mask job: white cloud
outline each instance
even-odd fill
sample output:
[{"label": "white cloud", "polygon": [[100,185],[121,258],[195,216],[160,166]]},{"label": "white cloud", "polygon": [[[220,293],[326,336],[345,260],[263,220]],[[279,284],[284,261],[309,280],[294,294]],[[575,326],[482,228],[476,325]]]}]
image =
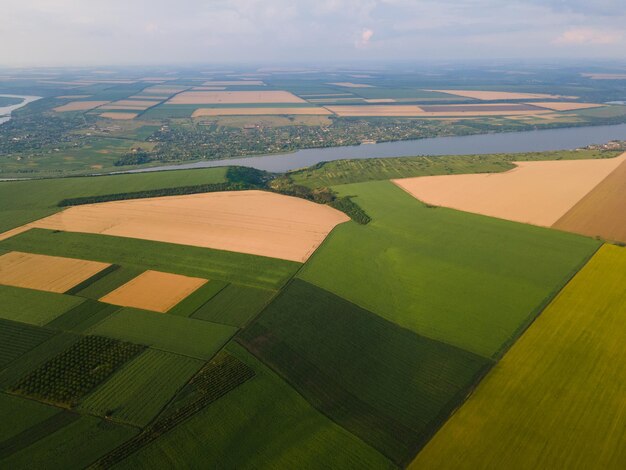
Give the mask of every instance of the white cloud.
[{"label": "white cloud", "polygon": [[371,40],[374,35],[374,31],[373,30],[368,28],[369,29],[364,29],[361,33],[356,43],[356,47],[359,48],[364,48],[368,46]]},{"label": "white cloud", "polygon": [[600,30],[592,28],[581,27],[579,28],[572,28],[565,31],[554,40],[554,43],[560,45],[608,45],[618,43],[623,37],[623,33],[620,31]]}]

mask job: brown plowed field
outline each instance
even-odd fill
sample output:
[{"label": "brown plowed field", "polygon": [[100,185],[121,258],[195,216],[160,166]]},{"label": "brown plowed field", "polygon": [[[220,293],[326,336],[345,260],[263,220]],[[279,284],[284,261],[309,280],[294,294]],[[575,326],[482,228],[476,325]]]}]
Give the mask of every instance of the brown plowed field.
[{"label": "brown plowed field", "polygon": [[[262,191],[223,192],[121,201],[77,206],[27,225],[33,227],[74,232],[95,233],[227,250],[303,262],[307,259],[336,225],[350,219],[345,214],[330,207],[301,199]],[[15,234],[24,227],[11,231]]]},{"label": "brown plowed field", "polygon": [[608,240],[626,243],[626,161],[625,161],[573,207],[553,225],[554,228],[579,233],[590,236],[599,236]]},{"label": "brown plowed field", "polygon": [[298,97],[287,91],[188,91],[176,95],[166,103],[169,104],[246,104],[269,103],[306,103],[306,101]]},{"label": "brown plowed field", "polygon": [[0,256],[0,284],[11,286],[26,288],[58,293],[64,293],[111,265],[104,263],[68,258],[17,252],[13,251]]},{"label": "brown plowed field", "polygon": [[165,313],[200,287],[206,283],[206,279],[197,278],[148,270],[101,298],[100,301],[126,307],[131,307]]},{"label": "brown plowed field", "polygon": [[551,226],[606,177],[626,160],[626,154],[616,158],[596,160],[549,161],[533,162],[516,162],[517,168],[506,172],[482,174],[432,176],[393,180],[396,184],[418,199],[430,204],[536,225]]}]

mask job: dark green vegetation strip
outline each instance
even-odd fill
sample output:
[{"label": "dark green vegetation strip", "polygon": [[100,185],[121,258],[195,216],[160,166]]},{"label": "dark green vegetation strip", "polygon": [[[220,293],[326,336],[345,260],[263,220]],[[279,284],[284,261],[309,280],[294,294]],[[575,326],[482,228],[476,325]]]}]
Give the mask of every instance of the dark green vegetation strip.
[{"label": "dark green vegetation strip", "polygon": [[113,263],[144,270],[150,269],[209,279],[215,279],[271,289],[280,287],[301,267],[300,263],[272,258],[225,251],[166,243],[104,235],[62,232],[39,229],[33,229],[0,242],[2,248],[42,254],[71,257]]},{"label": "dark green vegetation strip", "polygon": [[76,292],[76,295],[97,300],[129,281],[143,272],[143,269],[139,268],[123,266],[119,266],[118,268],[110,272],[105,276],[92,283],[92,284]]},{"label": "dark green vegetation strip", "polygon": [[274,291],[231,284],[222,290],[212,299],[199,308],[192,316],[192,318],[210,321],[238,327],[244,327],[248,322],[252,318],[261,311],[275,294]]},{"label": "dark green vegetation strip", "polygon": [[203,361],[158,350],[148,349],[122,368],[104,384],[83,400],[80,406],[81,410],[121,422],[142,427],[148,424],[203,365]]},{"label": "dark green vegetation strip", "polygon": [[175,315],[187,317],[191,316],[201,307],[212,299],[216,295],[229,284],[225,282],[216,280],[211,280],[192,293],[167,312],[170,315]]},{"label": "dark green vegetation strip", "polygon": [[342,160],[320,163],[310,168],[289,173],[288,175],[295,184],[315,188],[342,184],[420,176],[455,174],[482,173],[502,172],[514,168],[513,161],[569,160],[576,159],[611,158],[617,156],[619,152],[595,150],[577,150],[534,153],[480,155],[446,156],[427,156]]},{"label": "dark green vegetation strip", "polygon": [[82,290],[87,288],[96,282],[107,276],[120,268],[118,265],[112,264],[89,278],[78,284],[72,288],[65,292],[65,294],[70,295],[75,295]]},{"label": "dark green vegetation strip", "polygon": [[31,397],[42,401],[70,407],[75,406],[81,398],[112,374],[119,367],[143,350],[143,346],[122,342],[107,338],[95,336],[87,336],[69,348],[17,382],[10,390],[14,393]]},{"label": "dark green vegetation strip", "polygon": [[36,442],[80,419],[80,415],[67,411],[61,411],[12,437],[0,443],[0,460],[6,459],[9,456],[23,449],[25,449]]},{"label": "dark green vegetation strip", "polygon": [[169,431],[184,421],[254,376],[254,371],[234,357],[224,352],[222,352],[198,372],[173,403],[169,409],[156,422],[134,438],[126,442],[93,464],[90,468],[109,468]]},{"label": "dark green vegetation strip", "polygon": [[200,359],[209,360],[236,333],[237,329],[230,326],[171,315],[128,308],[124,308],[109,316],[89,331],[89,333],[152,346],[163,350]]},{"label": "dark green vegetation strip", "polygon": [[357,195],[356,200],[373,219],[366,227],[348,223],[338,225],[299,273],[298,277],[347,299],[401,326],[427,337],[442,341],[487,357],[498,357],[519,332],[538,312],[538,308],[561,288],[599,245],[598,241],[572,234],[443,208],[429,208],[390,182],[382,181],[334,187],[343,195]]},{"label": "dark green vegetation strip", "polygon": [[0,318],[22,322],[41,326],[79,305],[83,299],[61,294],[0,285]]},{"label": "dark green vegetation strip", "polygon": [[49,328],[80,333],[85,331],[116,311],[120,309],[121,307],[100,302],[89,299],[83,303],[52,321],[45,326]]},{"label": "dark green vegetation strip", "polygon": [[53,331],[46,329],[7,320],[0,319],[0,368],[3,368],[22,355],[50,338],[54,333]]},{"label": "dark green vegetation strip", "polygon": [[336,199],[330,203],[330,206],[345,213],[354,221],[362,225],[365,225],[371,221],[371,219],[360,206],[353,201],[351,197],[347,196],[345,197],[341,197]]},{"label": "dark green vegetation strip", "polygon": [[449,345],[421,337],[328,292],[300,280],[294,280],[248,329],[237,337],[238,341],[278,372],[317,408],[400,465],[408,463],[418,450],[466,395],[469,389],[491,365],[491,361]]}]

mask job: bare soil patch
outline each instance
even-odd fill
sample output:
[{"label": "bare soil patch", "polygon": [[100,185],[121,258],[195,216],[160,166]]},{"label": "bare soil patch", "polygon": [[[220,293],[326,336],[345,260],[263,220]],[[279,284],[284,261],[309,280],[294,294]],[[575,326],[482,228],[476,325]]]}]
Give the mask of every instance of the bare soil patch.
[{"label": "bare soil patch", "polygon": [[[336,225],[349,220],[345,214],[330,207],[301,199],[268,192],[254,190],[250,191],[223,192],[111,202],[71,207],[61,212],[19,228],[34,227],[74,232],[95,233],[219,249],[304,262]],[[20,233],[14,228],[13,234]]]},{"label": "bare soil patch", "polygon": [[206,283],[206,279],[197,278],[149,270],[143,273],[101,298],[100,301],[116,305],[165,313],[200,287]]},{"label": "bare soil patch", "polygon": [[18,252],[13,251],[0,256],[0,284],[19,287],[59,293],[63,293],[108,267],[109,264],[91,261]]},{"label": "bare soil patch", "polygon": [[517,168],[503,173],[433,176],[393,180],[397,185],[425,203],[526,223],[550,227],[614,170],[626,160],[626,154],[616,158],[599,160],[550,161],[534,162],[516,162]]},{"label": "bare soil patch", "polygon": [[[599,236],[608,240],[626,243],[626,160],[576,204],[552,226],[556,228],[591,236]],[[625,158],[626,154],[621,157]]]},{"label": "bare soil patch", "polygon": [[255,115],[329,115],[333,113],[322,107],[302,107],[300,108],[201,108],[194,111],[191,117],[214,116]]},{"label": "bare soil patch", "polygon": [[168,101],[167,104],[246,104],[269,103],[305,103],[306,101],[286,91],[189,91],[178,94]]},{"label": "bare soil patch", "polygon": [[74,101],[55,108],[54,107],[54,111],[59,112],[86,111],[90,110],[109,103],[109,101]]}]

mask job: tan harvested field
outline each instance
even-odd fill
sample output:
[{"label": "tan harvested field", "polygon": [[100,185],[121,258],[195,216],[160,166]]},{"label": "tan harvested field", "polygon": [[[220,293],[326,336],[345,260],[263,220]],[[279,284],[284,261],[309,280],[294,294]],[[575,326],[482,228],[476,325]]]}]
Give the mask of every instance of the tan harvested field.
[{"label": "tan harvested field", "polygon": [[582,73],[581,75],[588,78],[592,79],[601,80],[626,80],[626,74],[620,73]]},{"label": "tan harvested field", "polygon": [[370,103],[393,103],[397,101],[394,99],[365,99],[365,102]]},{"label": "tan harvested field", "polygon": [[367,84],[363,84],[348,82],[333,82],[327,84],[332,85],[350,88],[372,88],[375,86]]},{"label": "tan harvested field", "polygon": [[155,95],[149,94],[151,95],[138,95],[130,96],[129,99],[134,100],[141,100],[142,102],[146,100],[148,101],[153,100],[158,100],[160,101],[168,99],[171,95]]},{"label": "tan harvested field", "polygon": [[148,270],[101,298],[100,301],[116,305],[165,313],[200,287],[205,284],[208,280],[199,278]]},{"label": "tan harvested field", "polygon": [[275,103],[306,103],[306,101],[286,91],[189,91],[178,94],[168,101],[167,104],[252,104]]},{"label": "tan harvested field", "polygon": [[203,86],[264,86],[265,84],[262,80],[239,80],[237,81],[207,81],[203,83]]},{"label": "tan harvested field", "polygon": [[134,107],[145,108],[157,105],[162,101],[158,100],[130,100],[121,100],[112,102],[108,105],[103,106],[102,108],[106,108],[108,106],[117,106]]},{"label": "tan harvested field", "polygon": [[579,103],[557,102],[533,102],[527,104],[544,108],[556,111],[566,111],[599,107],[606,106],[602,104],[588,103]]},{"label": "tan harvested field", "polygon": [[61,99],[81,99],[89,97],[93,95],[83,95],[77,94],[75,95],[68,95],[56,96],[56,98]]},{"label": "tan harvested field", "polygon": [[599,236],[608,240],[626,243],[626,161],[625,161],[590,192],[575,205],[552,226],[555,228],[591,236]]},{"label": "tan harvested field", "polygon": [[182,92],[190,87],[181,86],[157,85],[143,89],[141,93],[148,94],[167,94],[169,95]]},{"label": "tan harvested field", "polygon": [[137,113],[117,112],[106,112],[100,114],[100,117],[116,120],[131,120],[137,117],[138,115]]},{"label": "tan harvested field", "polygon": [[322,107],[301,107],[299,108],[201,108],[194,111],[192,117],[214,116],[251,115],[329,115],[333,113]]},{"label": "tan harvested field", "polygon": [[477,110],[479,105],[474,105],[473,110],[461,111],[457,110],[457,106],[450,111],[446,111],[446,105],[436,107],[441,110],[434,112],[430,112],[426,111],[421,107],[413,105],[330,105],[325,107],[337,115],[346,117],[353,116],[387,116],[410,117],[440,117],[449,116],[453,117],[476,116],[500,116],[523,115],[533,115],[549,111],[538,108],[531,110],[493,110],[493,105],[490,105],[490,111],[481,111]]},{"label": "tan harvested field", "polygon": [[212,86],[201,86],[197,87],[192,87],[192,90],[195,91],[217,91],[226,90],[226,87]]},{"label": "tan harvested field", "polygon": [[0,256],[0,284],[58,293],[63,293],[72,288],[111,265],[104,263],[68,258],[25,253],[13,251]]},{"label": "tan harvested field", "polygon": [[54,111],[59,112],[86,111],[90,110],[109,103],[109,101],[74,101],[55,108],[54,107]]},{"label": "tan harvested field", "polygon": [[174,243],[246,253],[303,262],[307,259],[336,225],[349,220],[345,214],[330,207],[301,199],[262,191],[223,192],[122,201],[76,206],[25,226],[75,232],[93,233]]},{"label": "tan harvested field", "polygon": [[563,98],[559,95],[544,94],[524,93],[493,91],[458,90],[425,90],[434,92],[443,93],[469,98],[481,100],[511,100],[534,99],[550,99]]},{"label": "tan harvested field", "polygon": [[413,196],[426,203],[526,223],[550,227],[614,170],[626,160],[626,154],[616,158],[595,160],[550,161],[530,162],[516,162],[517,168],[502,173],[432,176],[393,180],[393,182]]}]

